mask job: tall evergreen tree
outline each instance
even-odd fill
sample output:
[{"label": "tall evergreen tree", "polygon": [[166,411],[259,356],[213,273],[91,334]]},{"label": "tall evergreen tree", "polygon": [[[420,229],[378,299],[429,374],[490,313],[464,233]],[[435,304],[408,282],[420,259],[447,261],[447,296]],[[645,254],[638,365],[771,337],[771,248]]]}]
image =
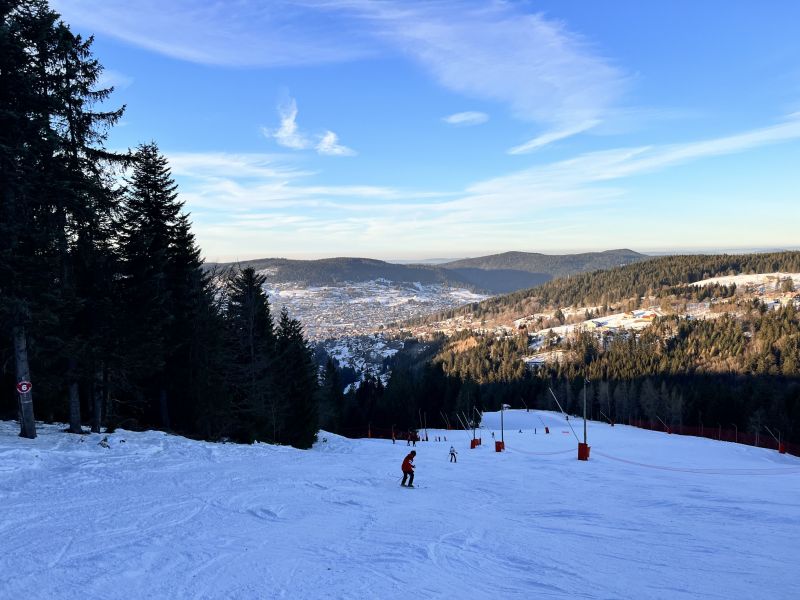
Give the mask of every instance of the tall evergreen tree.
[{"label": "tall evergreen tree", "polygon": [[122,276],[119,283],[126,316],[121,336],[123,341],[125,382],[126,389],[133,397],[133,404],[147,423],[159,423],[166,428],[170,427],[167,365],[175,316],[173,301],[173,273],[170,266],[175,237],[183,231],[181,216],[182,203],[177,198],[177,188],[165,157],[161,155],[155,143],[141,144],[134,155],[134,167],[127,184],[119,224],[119,242],[122,264]]},{"label": "tall evergreen tree", "polygon": [[[107,98],[112,90],[95,90],[102,69],[91,53],[91,42],[73,34],[43,0],[0,2],[0,187],[3,195],[0,212],[0,279],[5,281],[0,309],[0,331],[12,338],[18,379],[30,377],[30,363],[42,365],[36,387],[54,398],[65,374],[59,364],[68,355],[73,368],[80,347],[79,332],[72,324],[79,305],[89,297],[76,287],[75,274],[77,258],[81,251],[96,255],[99,224],[114,206],[103,171],[105,163],[118,158],[102,149],[106,129],[120,117],[123,111],[95,112],[92,108]],[[31,393],[21,397],[21,436],[35,437]]]},{"label": "tall evergreen tree", "polygon": [[322,370],[319,388],[319,420],[321,428],[334,433],[340,433],[344,409],[344,396],[342,382],[336,365],[332,359],[328,358]]},{"label": "tall evergreen tree", "polygon": [[231,374],[232,386],[235,391],[233,403],[231,435],[243,441],[265,440],[278,441],[282,434],[286,417],[285,408],[274,389],[275,379],[274,375],[276,346],[274,326],[267,297],[263,288],[266,279],[249,267],[239,271],[231,283],[228,297],[227,320],[233,357],[233,368]]},{"label": "tall evergreen tree", "polygon": [[277,330],[277,363],[276,378],[286,411],[286,430],[281,440],[299,448],[309,448],[315,440],[319,427],[318,420],[319,416],[318,405],[316,368],[313,361],[313,356],[304,337],[301,324],[295,319],[290,318],[285,306],[281,312]]}]

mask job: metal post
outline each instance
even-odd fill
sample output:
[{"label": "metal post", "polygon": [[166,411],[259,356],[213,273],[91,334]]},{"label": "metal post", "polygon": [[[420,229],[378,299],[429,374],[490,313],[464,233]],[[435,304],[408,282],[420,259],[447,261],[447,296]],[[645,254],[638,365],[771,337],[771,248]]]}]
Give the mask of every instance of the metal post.
[{"label": "metal post", "polygon": [[504,404],[501,403],[501,442],[504,443],[504,422],[503,418],[504,412]]},{"label": "metal post", "polygon": [[776,435],[771,431],[769,427],[765,426],[765,427],[768,432],[775,440],[778,445],[779,448],[780,446],[780,439],[781,433],[778,429],[778,436],[774,436]]},{"label": "metal post", "polygon": [[738,425],[737,427],[736,423],[730,423],[734,426],[735,430],[735,442],[738,443]]},{"label": "metal post", "polygon": [[583,413],[584,435],[584,444],[587,444],[587,432],[586,409],[586,384],[588,380],[584,379],[584,392]]},{"label": "metal post", "polygon": [[[473,440],[475,437],[475,424],[474,415],[475,414],[471,415],[472,419],[473,429]],[[473,404],[473,411],[475,411],[475,408]]]}]

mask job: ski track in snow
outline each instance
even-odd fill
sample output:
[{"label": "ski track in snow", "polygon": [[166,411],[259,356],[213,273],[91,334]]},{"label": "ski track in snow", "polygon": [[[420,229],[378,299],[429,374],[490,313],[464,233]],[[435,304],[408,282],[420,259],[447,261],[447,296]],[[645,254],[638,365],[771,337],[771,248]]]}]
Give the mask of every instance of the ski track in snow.
[{"label": "ski track in snow", "polygon": [[[261,444],[249,446],[197,442],[159,432],[118,432],[108,436],[111,448],[98,447],[99,435],[73,436],[52,425],[41,425],[37,441],[18,439],[16,423],[0,421],[0,598],[288,598],[594,598],[677,599],[795,598],[800,580],[800,507],[800,460],[775,451],[590,422],[591,461],[576,461],[575,442],[560,414],[506,410],[506,453],[495,454],[490,431],[499,432],[499,415],[486,413],[481,434],[485,444],[471,451],[464,431],[429,431],[430,439],[447,434],[449,441],[417,443],[417,490],[400,489],[399,465],[408,447],[383,440],[348,440],[332,434],[308,452]],[[451,443],[459,450],[457,465],[447,462]],[[551,427],[551,435],[543,435],[540,417]]]}]

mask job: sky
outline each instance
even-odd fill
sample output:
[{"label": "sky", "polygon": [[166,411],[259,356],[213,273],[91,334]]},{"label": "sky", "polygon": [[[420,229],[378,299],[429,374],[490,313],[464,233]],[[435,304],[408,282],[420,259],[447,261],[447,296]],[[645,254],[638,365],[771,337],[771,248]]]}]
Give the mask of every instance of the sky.
[{"label": "sky", "polygon": [[213,262],[268,257],[311,258],[340,256],[405,259],[475,256],[513,250],[552,253],[629,248],[643,252],[797,247],[800,222],[800,3],[793,1],[697,0],[585,2],[544,1],[278,0],[50,0],[74,31],[95,37],[94,52],[105,68],[102,84],[115,86],[111,102],[127,106],[123,121],[110,132],[107,146],[118,150],[154,140],[168,158],[204,256]]}]

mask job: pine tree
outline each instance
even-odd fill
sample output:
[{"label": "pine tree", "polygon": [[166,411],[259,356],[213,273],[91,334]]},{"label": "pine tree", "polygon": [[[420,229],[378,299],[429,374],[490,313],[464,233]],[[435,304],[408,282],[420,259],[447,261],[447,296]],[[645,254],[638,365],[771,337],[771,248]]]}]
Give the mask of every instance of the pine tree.
[{"label": "pine tree", "polygon": [[265,281],[264,276],[257,274],[251,266],[239,271],[230,283],[226,319],[233,362],[230,379],[234,392],[231,433],[235,438],[250,442],[258,440],[280,441],[286,418],[286,410],[275,390],[276,348],[274,325],[267,297],[263,288]]},{"label": "pine tree", "polygon": [[322,370],[319,388],[319,421],[322,429],[336,433],[340,433],[343,418],[345,400],[340,375],[334,360],[329,357]]},{"label": "pine tree", "polygon": [[313,356],[303,335],[301,324],[295,319],[290,318],[285,307],[281,311],[277,332],[277,363],[276,378],[286,411],[286,428],[281,440],[299,448],[309,448],[315,440],[319,427],[318,421],[319,415],[318,405],[316,371],[313,361]]},{"label": "pine tree", "polygon": [[167,362],[170,354],[170,346],[175,340],[171,338],[175,316],[170,264],[175,237],[181,233],[181,203],[177,197],[177,186],[172,178],[166,158],[160,154],[156,143],[141,144],[135,153],[133,171],[127,183],[119,224],[119,242],[122,264],[119,285],[126,318],[121,332],[126,389],[133,396],[134,404],[147,423],[159,423],[166,428],[170,427]]},{"label": "pine tree", "polygon": [[[6,1],[0,4],[0,190],[0,279],[4,282],[0,291],[0,333],[12,338],[18,378],[29,378],[32,364],[41,373],[36,388],[47,398],[57,397],[66,374],[60,365],[69,356],[69,379],[74,380],[76,356],[89,342],[74,320],[89,296],[77,287],[76,272],[80,254],[96,256],[107,251],[98,240],[103,219],[112,207],[104,166],[118,158],[102,149],[106,130],[122,115],[122,109],[110,112],[92,112],[93,105],[107,99],[112,90],[94,90],[102,68],[91,54],[91,39],[85,41],[71,32],[43,0]],[[35,437],[31,393],[21,398],[21,436]],[[46,415],[56,408],[50,403]]]}]

